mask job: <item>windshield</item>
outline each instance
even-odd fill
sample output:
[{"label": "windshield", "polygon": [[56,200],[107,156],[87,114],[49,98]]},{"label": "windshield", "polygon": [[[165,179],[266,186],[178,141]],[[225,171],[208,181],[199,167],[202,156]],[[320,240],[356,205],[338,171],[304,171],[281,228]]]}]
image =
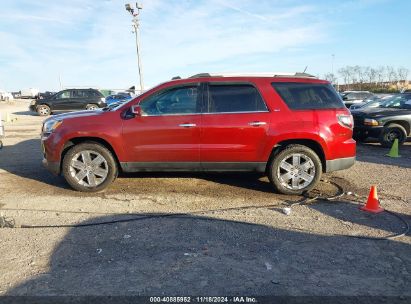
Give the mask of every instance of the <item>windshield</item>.
[{"label": "windshield", "polygon": [[125,99],[123,99],[119,100],[110,104],[106,107],[101,110],[105,111],[111,111],[116,110],[122,106],[132,101],[137,97],[141,95],[142,94],[139,94],[134,97],[130,97],[130,99],[129,100],[127,96]]},{"label": "windshield", "polygon": [[380,107],[385,108],[394,108],[411,109],[411,93],[410,95],[406,94],[408,95],[403,94],[405,95],[399,95],[388,99],[381,104]]}]

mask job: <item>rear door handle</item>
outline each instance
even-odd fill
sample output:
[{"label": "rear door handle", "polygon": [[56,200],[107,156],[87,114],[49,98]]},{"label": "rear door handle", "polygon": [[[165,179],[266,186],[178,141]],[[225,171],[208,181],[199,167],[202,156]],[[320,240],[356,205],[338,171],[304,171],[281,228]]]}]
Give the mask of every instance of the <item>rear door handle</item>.
[{"label": "rear door handle", "polygon": [[196,124],[192,123],[186,123],[182,124],[179,124],[179,127],[189,128],[194,127],[196,127]]},{"label": "rear door handle", "polygon": [[252,126],[258,126],[267,125],[267,124],[266,122],[258,121],[252,121],[254,122],[249,122],[249,125]]}]

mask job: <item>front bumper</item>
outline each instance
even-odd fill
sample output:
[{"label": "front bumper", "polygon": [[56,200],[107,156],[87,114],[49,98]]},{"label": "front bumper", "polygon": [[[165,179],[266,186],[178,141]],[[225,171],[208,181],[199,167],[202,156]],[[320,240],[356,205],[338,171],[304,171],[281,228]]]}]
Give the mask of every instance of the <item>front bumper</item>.
[{"label": "front bumper", "polygon": [[46,144],[47,139],[46,139],[42,137],[41,142],[41,151],[42,149],[43,158],[42,163],[45,168],[55,175],[59,175],[61,173],[60,166],[60,161],[49,160],[52,159],[49,155],[53,155],[49,152],[56,150],[54,149],[50,149]]},{"label": "front bumper", "polygon": [[383,126],[367,126],[361,125],[363,126],[354,126],[353,134],[368,134],[366,135],[370,137],[374,137],[378,138],[381,133],[383,129]]},{"label": "front bumper", "polygon": [[60,173],[60,163],[58,162],[51,162],[49,161],[45,158],[43,158],[42,162],[43,166],[47,169],[52,173],[55,175],[59,175]]},{"label": "front bumper", "polygon": [[335,171],[347,169],[354,165],[356,159],[355,155],[354,157],[342,158],[340,158],[332,160],[326,160],[326,171],[327,173]]}]

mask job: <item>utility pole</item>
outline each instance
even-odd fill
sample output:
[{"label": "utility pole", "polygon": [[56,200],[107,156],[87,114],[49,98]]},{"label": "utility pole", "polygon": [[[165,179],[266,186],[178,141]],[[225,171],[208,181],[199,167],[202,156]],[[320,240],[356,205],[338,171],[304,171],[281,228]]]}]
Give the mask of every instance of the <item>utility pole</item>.
[{"label": "utility pole", "polygon": [[139,20],[140,10],[142,10],[142,6],[136,2],[136,8],[134,8],[132,4],[125,4],[125,7],[128,12],[133,16],[132,21],[133,33],[135,33],[136,43],[137,58],[138,64],[139,79],[140,87],[140,93],[142,93],[144,89],[143,80],[142,66],[140,57],[140,53],[139,32]]},{"label": "utility pole", "polygon": [[60,90],[64,89],[63,88],[61,74],[59,74],[59,78]]}]

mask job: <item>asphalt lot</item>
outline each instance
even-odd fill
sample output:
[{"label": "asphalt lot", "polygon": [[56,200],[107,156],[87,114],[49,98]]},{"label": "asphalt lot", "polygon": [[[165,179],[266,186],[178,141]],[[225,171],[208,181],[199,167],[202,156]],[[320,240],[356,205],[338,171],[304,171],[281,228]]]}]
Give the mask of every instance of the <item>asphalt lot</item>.
[{"label": "asphalt lot", "polygon": [[[77,228],[0,229],[0,295],[203,295],[392,295],[411,296],[411,235],[392,240],[380,241],[350,238],[343,235],[384,236],[402,231],[403,224],[389,214],[371,215],[358,210],[358,203],[345,199],[293,207],[291,215],[287,216],[280,209],[302,198],[274,194],[267,178],[251,174],[142,174],[122,175],[104,193],[86,194],[72,191],[61,177],[55,177],[41,167],[40,134],[42,118],[28,112],[28,101],[17,101],[13,104],[0,103],[0,112],[9,111],[16,120],[6,124],[5,146],[0,151],[0,212],[8,218],[14,218],[17,225],[51,225],[84,224],[137,218],[137,214],[154,214],[159,215],[121,223]],[[411,223],[411,142],[400,149],[401,158],[384,157],[388,150],[371,141],[358,146],[358,161],[351,169],[327,175],[323,178],[341,185],[345,191],[352,191],[362,196],[367,195],[371,185],[377,185],[383,208],[399,213]],[[336,192],[336,187],[322,181],[317,190],[330,195]],[[191,216],[165,217],[169,213],[187,213]]]}]

